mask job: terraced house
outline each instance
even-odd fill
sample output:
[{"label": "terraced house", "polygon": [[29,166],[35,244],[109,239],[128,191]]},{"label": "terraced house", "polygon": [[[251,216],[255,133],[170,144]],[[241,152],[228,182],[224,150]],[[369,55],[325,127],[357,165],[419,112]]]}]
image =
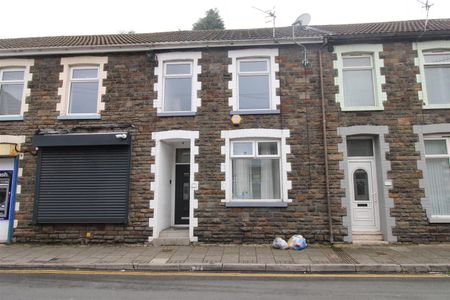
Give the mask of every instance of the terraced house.
[{"label": "terraced house", "polygon": [[311,242],[450,242],[450,19],[429,20],[426,29],[424,20],[342,25],[300,26],[266,29],[167,32],[163,33],[0,39],[0,239],[5,242],[124,243],[187,243],[191,242],[266,243],[276,237],[301,233]]}]

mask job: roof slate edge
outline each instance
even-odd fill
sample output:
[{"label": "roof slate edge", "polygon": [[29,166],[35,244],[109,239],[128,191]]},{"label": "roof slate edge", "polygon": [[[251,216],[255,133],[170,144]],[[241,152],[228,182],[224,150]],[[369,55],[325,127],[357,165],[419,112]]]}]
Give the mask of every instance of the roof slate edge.
[{"label": "roof slate edge", "polygon": [[277,39],[246,40],[211,41],[205,42],[206,41],[172,42],[145,44],[123,45],[82,46],[45,47],[1,49],[0,50],[0,57],[30,56],[45,55],[70,54],[86,54],[105,53],[128,52],[137,52],[163,50],[183,50],[199,48],[235,47],[269,46],[296,44],[296,42],[300,42],[303,44],[318,44],[323,43],[324,39],[323,37],[304,37],[306,38],[286,39]]}]

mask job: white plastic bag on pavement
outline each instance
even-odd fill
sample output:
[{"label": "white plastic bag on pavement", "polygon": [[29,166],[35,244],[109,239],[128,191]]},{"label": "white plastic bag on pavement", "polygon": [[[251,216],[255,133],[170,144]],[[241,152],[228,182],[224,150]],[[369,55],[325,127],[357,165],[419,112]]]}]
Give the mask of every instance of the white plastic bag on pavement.
[{"label": "white plastic bag on pavement", "polygon": [[272,244],[273,248],[278,249],[286,249],[288,248],[288,244],[285,240],[280,237],[276,237],[273,242]]}]

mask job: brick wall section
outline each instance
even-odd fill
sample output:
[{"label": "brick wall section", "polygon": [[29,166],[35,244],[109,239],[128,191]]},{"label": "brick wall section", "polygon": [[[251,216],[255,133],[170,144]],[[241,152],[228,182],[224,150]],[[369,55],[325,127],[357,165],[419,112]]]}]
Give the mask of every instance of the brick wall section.
[{"label": "brick wall section", "polygon": [[391,43],[383,45],[383,51],[380,56],[384,61],[382,72],[386,79],[386,83],[383,88],[387,95],[387,100],[384,104],[384,111],[366,112],[342,112],[336,103],[329,99],[334,99],[334,95],[331,79],[328,73],[331,66],[328,59],[325,63],[326,82],[325,87],[328,106],[328,139],[330,147],[329,156],[330,161],[331,187],[334,221],[341,216],[335,216],[335,210],[339,208],[340,199],[345,191],[339,190],[340,185],[339,180],[344,177],[337,163],[342,160],[342,154],[337,151],[336,145],[342,141],[335,131],[336,127],[341,127],[361,125],[384,125],[389,127],[389,133],[384,137],[390,148],[387,158],[391,163],[391,170],[387,175],[394,183],[389,195],[394,201],[394,207],[391,211],[391,216],[396,218],[396,225],[393,229],[393,235],[397,236],[399,242],[441,242],[450,240],[450,226],[446,224],[430,224],[421,203],[421,199],[424,195],[424,191],[419,188],[419,181],[422,177],[422,172],[417,169],[417,162],[420,158],[420,153],[416,152],[415,147],[418,137],[413,131],[412,125],[446,123],[450,122],[450,116],[447,110],[423,110],[417,94],[421,87],[416,81],[416,74],[420,71],[414,64],[414,58],[418,55],[410,43]]},{"label": "brick wall section", "polygon": [[[148,226],[148,218],[152,215],[148,205],[152,196],[149,183],[151,179],[150,169],[151,159],[150,155],[152,120],[150,116],[154,115],[152,100],[154,78],[149,71],[153,66],[152,61],[142,54],[122,54],[109,57],[108,63],[105,67],[108,73],[108,79],[103,82],[108,93],[103,97],[107,108],[102,113],[102,120],[70,121],[60,121],[56,119],[59,114],[56,110],[56,104],[60,101],[56,91],[63,84],[59,80],[59,74],[62,70],[59,57],[45,57],[35,59],[35,65],[32,69],[33,77],[31,84],[30,110],[26,114],[23,122],[2,123],[1,134],[26,134],[26,145],[31,147],[31,138],[36,130],[55,130],[79,132],[89,132],[114,131],[114,129],[99,129],[94,126],[112,124],[114,125],[128,123],[135,127],[125,129],[132,133],[132,154],[131,177],[129,208],[129,221],[127,225],[114,225],[110,224],[102,225],[75,225],[69,224],[47,225],[32,225],[36,166],[36,157],[29,153],[25,153],[24,160],[20,162],[24,172],[22,180],[22,194],[17,196],[17,200],[20,204],[20,211],[16,212],[16,218],[19,224],[14,233],[15,240],[19,242],[111,243],[116,242],[136,243],[146,241],[152,230]],[[92,128],[74,130],[74,126],[87,126]],[[87,231],[92,232],[93,236],[87,240],[86,235]]]},{"label": "brick wall section", "polygon": [[[26,135],[26,146],[31,145],[31,137],[37,129],[73,131],[74,126],[92,126],[75,132],[95,132],[115,130],[92,128],[97,125],[118,124],[133,124],[127,130],[132,133],[132,155],[129,218],[128,225],[32,225],[36,166],[36,157],[27,152],[21,163],[24,173],[20,182],[22,191],[17,200],[20,204],[20,211],[15,214],[19,224],[14,233],[15,240],[20,242],[109,243],[143,243],[152,233],[147,222],[154,212],[148,207],[153,194],[150,190],[150,182],[154,179],[149,167],[155,161],[150,152],[155,143],[151,139],[151,132],[180,129],[199,131],[199,154],[196,159],[200,167],[195,179],[200,184],[197,193],[198,209],[194,212],[199,224],[194,233],[201,242],[244,243],[268,243],[277,235],[287,238],[292,234],[301,233],[311,242],[328,240],[328,224],[325,188],[318,51],[318,47],[307,47],[311,68],[306,70],[301,66],[302,52],[298,46],[280,46],[278,59],[280,71],[277,75],[280,81],[281,115],[243,115],[240,127],[230,124],[230,114],[228,81],[232,78],[228,71],[228,49],[207,49],[202,52],[201,64],[202,104],[195,117],[157,117],[153,106],[155,78],[153,68],[157,62],[149,55],[133,53],[108,55],[105,102],[106,107],[101,120],[73,121],[58,121],[56,107],[58,100],[59,74],[62,70],[59,57],[38,57],[32,70],[31,97],[27,100],[30,106],[23,122],[1,122],[0,134]],[[422,111],[417,95],[415,75],[418,71],[414,64],[415,52],[409,43],[384,44],[383,56],[385,67],[382,71],[386,78],[385,90],[388,98],[383,112],[341,112],[334,96],[337,88],[334,84],[333,55],[325,50],[323,54],[324,86],[327,110],[327,134],[329,149],[330,185],[335,241],[343,241],[348,231],[342,224],[342,218],[346,213],[340,204],[345,191],[341,189],[342,170],[338,167],[343,158],[337,146],[342,140],[337,134],[337,127],[360,125],[389,125],[389,133],[386,138],[391,150],[387,158],[393,166],[389,176],[394,182],[389,196],[394,199],[395,206],[390,212],[397,222],[394,232],[400,242],[426,242],[449,241],[450,228],[449,224],[429,225],[420,202],[424,192],[419,188],[419,179],[423,176],[417,169],[418,154],[413,146],[417,139],[411,128],[414,124],[450,123],[450,116],[447,110]],[[292,172],[287,174],[293,185],[288,197],[293,200],[286,208],[227,208],[221,201],[225,196],[220,183],[224,178],[220,165],[224,160],[220,149],[224,144],[220,132],[231,129],[264,128],[289,129],[291,137],[286,141],[292,148],[287,160],[292,164]],[[94,234],[87,240],[85,234],[88,230]]]}]

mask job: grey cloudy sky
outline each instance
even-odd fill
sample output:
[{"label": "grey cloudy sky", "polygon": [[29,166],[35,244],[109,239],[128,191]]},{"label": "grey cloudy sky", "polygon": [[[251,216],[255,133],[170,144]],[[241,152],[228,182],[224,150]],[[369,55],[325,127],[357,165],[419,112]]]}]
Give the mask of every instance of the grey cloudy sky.
[{"label": "grey cloudy sky", "polygon": [[[210,8],[218,8],[227,28],[244,28],[271,27],[263,13],[251,7],[257,7],[264,10],[276,8],[276,26],[288,26],[302,13],[309,12],[312,16],[311,24],[331,24],[419,19],[425,18],[425,11],[416,0],[301,0],[167,0],[58,0],[17,0],[9,1],[3,0],[2,5],[2,25],[0,32],[0,38],[65,35],[78,35],[116,33],[132,30],[139,33],[180,30],[189,30],[197,19],[204,16],[204,12]],[[450,0],[431,0],[430,3],[434,3],[430,11],[430,18],[450,18]]]}]

